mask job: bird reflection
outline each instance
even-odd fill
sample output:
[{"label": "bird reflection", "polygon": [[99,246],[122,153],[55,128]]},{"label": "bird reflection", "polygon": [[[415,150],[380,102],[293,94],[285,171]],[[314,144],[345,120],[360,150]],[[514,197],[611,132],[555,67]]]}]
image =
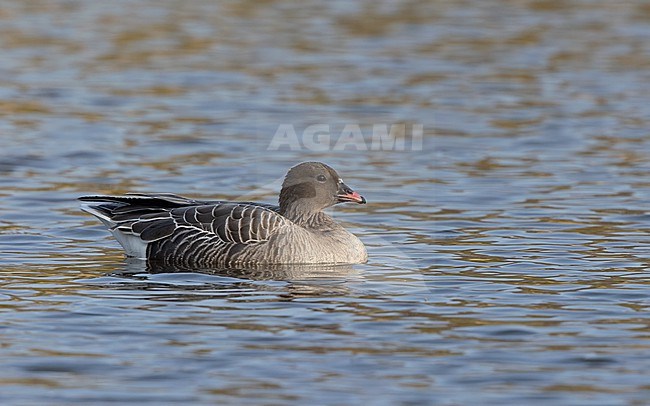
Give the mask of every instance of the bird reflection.
[{"label": "bird reflection", "polygon": [[[156,275],[167,274],[179,274],[178,285],[171,279],[165,279],[165,288],[177,291],[177,295],[190,299],[187,295],[191,291],[197,293],[195,299],[199,299],[198,292],[202,293],[200,298],[204,298],[207,291],[218,291],[220,296],[227,290],[228,297],[250,295],[251,290],[274,294],[280,300],[290,300],[301,297],[346,295],[351,291],[346,282],[362,279],[361,273],[350,265],[325,265],[305,264],[259,265],[236,268],[190,268],[128,258],[123,262],[124,267],[111,273],[111,276],[139,284],[141,290],[143,281],[152,288],[160,287],[161,283],[156,280]],[[221,277],[212,281],[209,276]],[[224,281],[223,277],[236,279]],[[281,282],[281,284],[275,284],[271,282]]]}]

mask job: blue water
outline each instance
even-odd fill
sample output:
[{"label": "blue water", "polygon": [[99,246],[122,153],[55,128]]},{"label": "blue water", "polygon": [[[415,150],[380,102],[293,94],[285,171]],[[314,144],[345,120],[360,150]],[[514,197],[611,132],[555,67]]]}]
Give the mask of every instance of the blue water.
[{"label": "blue water", "polygon": [[[63,404],[417,404],[456,405],[487,404],[648,405],[650,253],[650,79],[650,9],[641,2],[572,1],[320,2],[182,2],[171,0],[99,3],[44,1],[9,2],[0,8],[0,378],[0,403],[8,405]],[[172,192],[199,198],[276,201],[280,181],[290,166],[307,159],[329,162],[370,204],[337,206],[331,213],[364,241],[371,256],[368,264],[334,268],[304,267],[254,270],[158,270],[124,258],[120,248],[97,220],[79,211],[76,196],[92,193]],[[396,146],[373,147],[373,125],[404,126]],[[297,141],[277,146],[279,128],[293,128]],[[322,125],[320,139],[305,132],[312,125]]]}]

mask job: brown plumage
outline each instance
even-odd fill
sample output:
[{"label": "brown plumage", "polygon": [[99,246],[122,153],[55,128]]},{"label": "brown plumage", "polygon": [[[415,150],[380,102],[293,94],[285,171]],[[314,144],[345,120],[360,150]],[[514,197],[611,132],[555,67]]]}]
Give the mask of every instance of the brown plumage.
[{"label": "brown plumage", "polygon": [[120,196],[83,196],[78,199],[84,202],[81,209],[98,217],[108,228],[124,248],[128,256],[184,266],[207,267],[235,265],[304,263],[362,263],[368,259],[364,244],[321,210],[344,201],[365,204],[365,199],[346,185],[331,167],[319,162],[304,162],[290,169],[283,183],[278,206],[251,202],[199,201],[172,194],[149,194],[139,193]]}]

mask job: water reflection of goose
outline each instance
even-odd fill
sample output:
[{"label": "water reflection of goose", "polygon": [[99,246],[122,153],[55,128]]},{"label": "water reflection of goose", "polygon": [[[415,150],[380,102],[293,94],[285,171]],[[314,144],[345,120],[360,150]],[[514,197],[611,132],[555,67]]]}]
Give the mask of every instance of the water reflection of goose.
[{"label": "water reflection of goose", "polygon": [[168,290],[171,296],[177,297],[181,296],[188,300],[198,300],[210,295],[234,297],[249,296],[254,292],[264,294],[269,293],[288,298],[336,295],[348,295],[350,291],[350,282],[362,283],[364,278],[361,272],[348,264],[331,265],[311,264],[295,264],[253,265],[245,267],[193,268],[131,258],[127,258],[124,263],[124,267],[110,273],[110,278],[118,278],[117,283],[114,279],[106,287],[132,288],[137,285],[139,290],[151,288]]},{"label": "water reflection of goose", "polygon": [[350,278],[358,278],[360,275],[358,271],[354,269],[352,265],[346,264],[329,264],[325,265],[315,264],[284,264],[252,265],[244,267],[194,268],[174,266],[162,263],[157,263],[149,261],[146,265],[145,269],[147,273],[153,274],[168,273],[184,273],[188,272],[230,277],[258,281],[268,280],[285,281],[296,281],[343,280]]},{"label": "water reflection of goose", "polygon": [[128,256],[189,267],[216,267],[234,265],[293,263],[363,263],[368,259],[364,244],[321,210],[342,202],[366,203],[365,199],[346,185],[334,169],[320,162],[304,162],[290,169],[283,183],[278,206],[248,202],[199,201],[171,194],[130,194],[123,196],[84,196],[79,199],[85,202],[82,209],[98,217],[107,227],[124,248]]}]

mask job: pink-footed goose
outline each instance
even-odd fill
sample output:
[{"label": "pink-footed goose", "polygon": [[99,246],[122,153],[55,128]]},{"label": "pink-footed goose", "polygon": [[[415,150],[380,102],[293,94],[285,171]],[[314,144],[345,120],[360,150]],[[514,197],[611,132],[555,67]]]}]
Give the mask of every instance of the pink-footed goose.
[{"label": "pink-footed goose", "polygon": [[342,202],[367,203],[364,198],[345,184],[334,169],[320,162],[304,162],[291,168],[285,177],[280,194],[278,206],[252,202],[199,201],[172,194],[134,193],[121,196],[100,195],[80,197],[82,209],[100,219],[123,247],[128,256],[159,262],[194,267],[210,267],[267,264],[311,264],[362,263],[367,261],[367,252],[362,242],[321,210]]}]

